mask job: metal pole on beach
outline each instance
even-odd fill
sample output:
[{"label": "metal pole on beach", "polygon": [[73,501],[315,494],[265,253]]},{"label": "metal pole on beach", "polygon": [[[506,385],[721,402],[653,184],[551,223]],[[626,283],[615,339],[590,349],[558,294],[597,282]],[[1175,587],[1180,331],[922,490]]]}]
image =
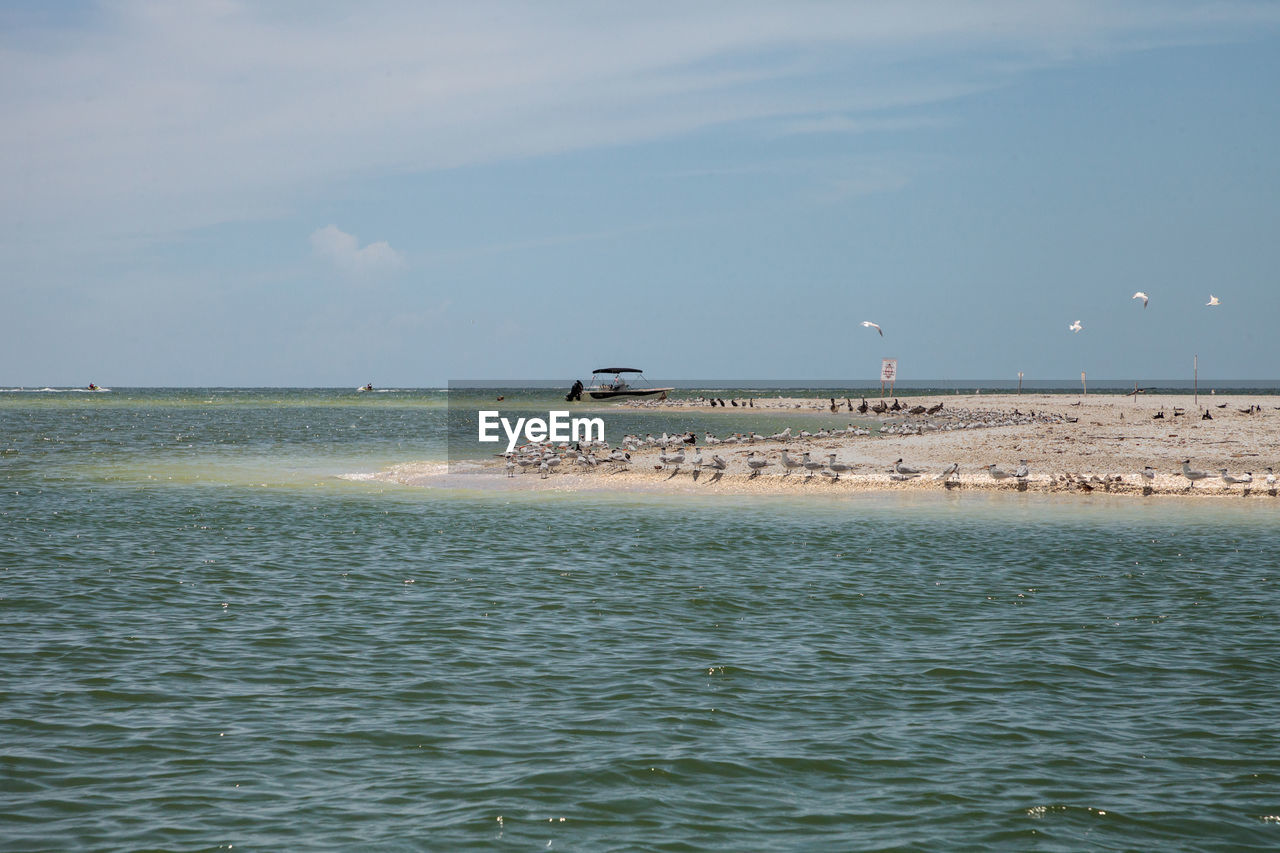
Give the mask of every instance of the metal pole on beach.
[{"label": "metal pole on beach", "polygon": [[1198,354],[1194,354],[1193,371],[1194,404],[1198,407]]},{"label": "metal pole on beach", "polygon": [[1082,371],[1081,376],[1082,383],[1083,395],[1087,396],[1086,372]]},{"label": "metal pole on beach", "polygon": [[1021,395],[1022,391],[1023,372],[1019,370],[1018,375],[1019,380],[1018,385],[1018,395]]}]

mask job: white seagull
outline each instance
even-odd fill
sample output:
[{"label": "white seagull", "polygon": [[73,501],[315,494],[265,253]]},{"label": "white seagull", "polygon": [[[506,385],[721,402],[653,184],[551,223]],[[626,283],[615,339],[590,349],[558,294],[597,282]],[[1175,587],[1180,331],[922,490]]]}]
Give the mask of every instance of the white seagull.
[{"label": "white seagull", "polygon": [[1069,325],[1068,328],[1071,332],[1077,333],[1082,330],[1082,326],[1081,321],[1077,319],[1074,323]]},{"label": "white seagull", "polygon": [[1209,298],[1209,302],[1205,305],[1209,307],[1218,306],[1221,304],[1219,298],[1211,294]]},{"label": "white seagull", "polygon": [[1133,295],[1132,299],[1142,299],[1144,308],[1147,307],[1148,302],[1149,298],[1145,292],[1139,291]]},{"label": "white seagull", "polygon": [[876,329],[879,334],[883,337],[883,331],[879,325],[873,322],[869,321],[862,321],[861,324],[863,327],[872,328]]}]

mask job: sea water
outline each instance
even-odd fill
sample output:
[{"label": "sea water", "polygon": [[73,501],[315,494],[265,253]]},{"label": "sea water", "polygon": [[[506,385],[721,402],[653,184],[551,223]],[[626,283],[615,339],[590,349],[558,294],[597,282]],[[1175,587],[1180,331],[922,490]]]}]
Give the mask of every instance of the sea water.
[{"label": "sea water", "polygon": [[1280,645],[1277,507],[1264,496],[1213,502],[940,493],[829,498],[562,493],[411,488],[364,477],[396,463],[445,459],[446,393],[195,389],[0,397],[0,849],[861,850],[1270,850],[1280,847]]}]

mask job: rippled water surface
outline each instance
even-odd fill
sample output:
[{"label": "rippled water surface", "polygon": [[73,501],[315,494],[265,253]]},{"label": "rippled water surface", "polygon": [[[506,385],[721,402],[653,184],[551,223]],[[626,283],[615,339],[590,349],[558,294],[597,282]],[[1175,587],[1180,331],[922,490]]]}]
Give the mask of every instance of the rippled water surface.
[{"label": "rippled water surface", "polygon": [[373,404],[306,396],[212,404],[197,392],[184,398],[141,395],[133,402],[0,402],[0,849],[824,850],[938,849],[1266,850],[1280,848],[1280,624],[1277,620],[1277,508],[1260,501],[1238,505],[967,495],[853,497],[836,500],[484,493],[389,487],[336,476],[438,453],[439,405],[422,399]]}]

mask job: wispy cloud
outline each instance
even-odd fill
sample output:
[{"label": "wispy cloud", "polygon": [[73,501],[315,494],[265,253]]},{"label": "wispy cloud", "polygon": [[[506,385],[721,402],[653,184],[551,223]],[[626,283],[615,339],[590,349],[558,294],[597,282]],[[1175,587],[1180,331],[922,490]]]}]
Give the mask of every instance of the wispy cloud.
[{"label": "wispy cloud", "polygon": [[360,247],[356,236],[344,232],[334,225],[329,225],[312,232],[310,239],[314,252],[331,263],[346,276],[356,279],[367,279],[377,275],[401,271],[407,266],[404,256],[385,241],[376,242]]},{"label": "wispy cloud", "polygon": [[779,132],[871,129],[909,107],[912,121],[926,120],[919,108],[1003,83],[1028,69],[1147,46],[1245,37],[1280,23],[1280,4],[1228,0],[1209,4],[1088,0],[1022,0],[811,3],[737,2],[626,4],[419,3],[395,0],[365,4],[357,15],[344,4],[263,5],[225,0],[120,0],[61,17],[13,18],[0,28],[0,186],[0,230],[80,221],[87,227],[146,233],[252,217],[312,198],[332,182],[526,157],[675,136],[734,121],[778,122]]}]

